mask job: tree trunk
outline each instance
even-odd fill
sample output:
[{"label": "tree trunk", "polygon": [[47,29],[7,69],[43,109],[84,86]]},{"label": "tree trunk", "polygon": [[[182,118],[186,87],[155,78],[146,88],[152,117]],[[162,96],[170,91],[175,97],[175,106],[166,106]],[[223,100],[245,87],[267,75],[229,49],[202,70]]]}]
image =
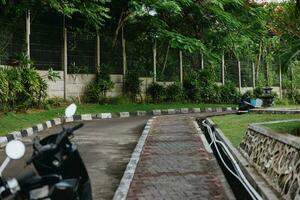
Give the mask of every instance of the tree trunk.
[{"label": "tree trunk", "polygon": [[259,52],[257,60],[256,69],[256,80],[258,80],[260,66],[261,62],[262,52],[262,44],[263,46],[262,41],[260,41],[259,48]]}]

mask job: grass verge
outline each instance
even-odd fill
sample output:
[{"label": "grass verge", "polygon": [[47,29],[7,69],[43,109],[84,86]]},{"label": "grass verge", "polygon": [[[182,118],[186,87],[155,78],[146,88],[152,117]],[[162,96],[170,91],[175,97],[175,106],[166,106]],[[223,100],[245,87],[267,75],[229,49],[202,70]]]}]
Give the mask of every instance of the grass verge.
[{"label": "grass verge", "polygon": [[[54,108],[50,110],[33,110],[26,113],[9,113],[0,115],[0,135],[4,135],[10,132],[18,130],[29,127],[34,125],[54,118],[63,116],[64,108]],[[102,105],[94,104],[78,105],[78,109],[76,114],[98,113],[111,112],[123,112],[125,111],[132,112],[140,110],[144,110],[147,111],[157,109],[187,108],[191,108],[198,107],[196,108],[213,107],[226,107],[234,105],[222,104],[195,104],[173,103],[151,104],[145,104],[125,103],[127,104],[109,105]]]},{"label": "grass verge", "polygon": [[253,123],[266,122],[280,120],[295,119],[299,119],[300,115],[298,114],[255,114],[251,113],[249,114],[239,115],[235,115],[217,116],[212,118],[213,120],[224,133],[234,146],[238,146],[242,140],[245,134],[248,124]]}]

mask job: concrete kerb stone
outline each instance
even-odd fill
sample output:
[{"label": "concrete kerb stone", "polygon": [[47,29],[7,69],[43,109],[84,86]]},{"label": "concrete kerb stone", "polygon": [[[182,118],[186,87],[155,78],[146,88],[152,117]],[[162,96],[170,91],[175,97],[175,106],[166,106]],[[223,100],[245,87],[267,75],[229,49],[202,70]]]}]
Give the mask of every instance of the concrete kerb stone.
[{"label": "concrete kerb stone", "polygon": [[120,112],[119,115],[122,119],[123,118],[130,117],[130,113],[128,112]]},{"label": "concrete kerb stone", "polygon": [[154,117],[148,121],[142,133],[136,146],[129,162],[127,165],[126,169],[120,182],[119,186],[116,191],[114,195],[113,200],[126,200],[127,195],[132,181],[135,173],[136,168],[138,164],[141,154],[147,138],[151,129],[152,122],[155,117]]},{"label": "concrete kerb stone", "polygon": [[194,126],[197,131],[197,132],[201,139],[203,143],[205,150],[209,153],[213,153],[213,152],[208,142],[207,141],[206,137],[205,136],[200,128],[198,124],[194,119],[193,122]]},{"label": "concrete kerb stone", "polygon": [[[196,108],[190,108],[192,109],[185,108],[182,108],[178,109],[167,109],[166,112],[162,112],[162,110],[154,110],[150,112],[144,111],[138,111],[131,113],[127,112],[115,113],[108,113],[88,114],[76,115],[72,117],[68,118],[55,118],[51,120],[33,126],[26,129],[23,129],[19,131],[15,131],[6,135],[2,137],[0,137],[0,146],[5,144],[9,141],[16,139],[21,139],[19,138],[30,136],[34,134],[42,131],[52,127],[58,125],[62,124],[63,122],[86,121],[98,119],[108,119],[118,117],[125,117],[137,115],[136,116],[157,115],[168,114],[170,115],[175,114],[196,113],[203,112],[213,112],[212,108],[202,108],[204,109]],[[231,110],[228,108],[225,109],[228,111],[234,110],[237,108],[233,107],[232,106]],[[219,111],[222,108],[218,108]]]}]

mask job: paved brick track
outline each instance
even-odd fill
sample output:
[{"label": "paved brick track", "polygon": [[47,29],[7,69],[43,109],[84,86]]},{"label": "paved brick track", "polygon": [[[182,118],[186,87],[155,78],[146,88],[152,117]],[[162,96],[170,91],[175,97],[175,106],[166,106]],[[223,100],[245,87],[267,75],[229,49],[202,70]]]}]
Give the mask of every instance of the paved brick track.
[{"label": "paved brick track", "polygon": [[211,200],[234,199],[233,195],[227,184],[214,156],[206,151],[190,117],[186,116],[161,116],[153,120],[153,128],[150,132],[145,145],[143,151],[127,196],[127,200],[140,199],[204,199]]}]

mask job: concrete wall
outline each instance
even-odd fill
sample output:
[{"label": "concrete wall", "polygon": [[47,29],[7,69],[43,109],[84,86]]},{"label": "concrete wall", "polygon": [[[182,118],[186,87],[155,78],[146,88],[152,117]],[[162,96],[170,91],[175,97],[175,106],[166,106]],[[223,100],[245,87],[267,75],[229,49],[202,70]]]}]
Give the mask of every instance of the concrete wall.
[{"label": "concrete wall", "polygon": [[[92,81],[95,76],[94,74],[68,74],[67,77],[67,96],[70,97],[77,97],[83,95],[83,93],[86,87],[90,81]],[[43,77],[44,77],[48,84],[48,93],[49,97],[63,97],[64,95],[64,86],[63,75],[63,71],[58,71],[59,75],[61,79],[55,81],[51,81],[47,79],[47,77],[48,71],[40,71],[39,69],[38,73]],[[110,97],[114,97],[118,96],[122,94],[122,89],[123,75],[111,75],[111,80],[115,83],[114,88],[110,93],[109,91],[107,95]]]}]

